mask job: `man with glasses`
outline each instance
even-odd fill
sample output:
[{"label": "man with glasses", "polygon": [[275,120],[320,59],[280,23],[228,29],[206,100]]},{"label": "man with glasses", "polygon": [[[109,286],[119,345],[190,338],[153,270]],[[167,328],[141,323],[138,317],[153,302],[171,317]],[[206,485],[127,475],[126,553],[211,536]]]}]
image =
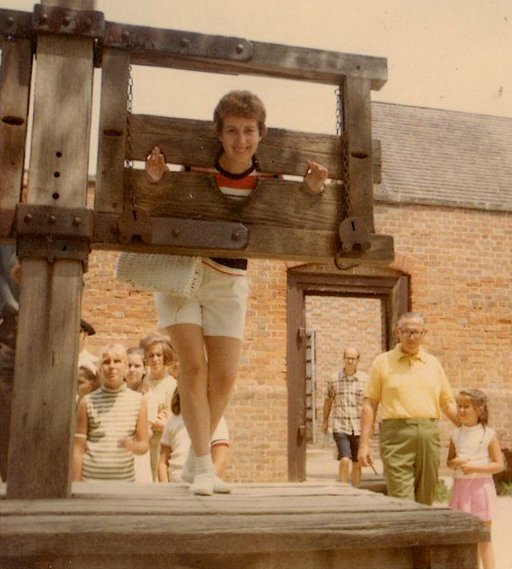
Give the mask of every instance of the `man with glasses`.
[{"label": "man with glasses", "polygon": [[420,503],[429,505],[433,504],[438,477],[440,444],[438,422],[442,410],[453,423],[457,425],[456,405],[453,393],[439,360],[424,349],[422,343],[426,334],[425,319],[420,313],[408,312],[400,317],[395,331],[398,341],[394,348],[377,356],[370,371],[370,378],[365,390],[361,423],[361,434],[358,458],[363,467],[371,464],[370,440],[377,411],[381,404],[380,451],[389,495],[414,500]]},{"label": "man with glasses", "polygon": [[339,463],[339,477],[342,483],[350,483],[357,488],[360,484],[361,468],[357,459],[360,431],[360,421],[364,390],[368,377],[365,373],[357,370],[361,353],[355,348],[347,347],[343,355],[343,368],[333,376],[327,385],[323,411],[322,431],[327,434],[329,423],[329,415],[333,407],[333,436],[338,452],[337,456]]}]

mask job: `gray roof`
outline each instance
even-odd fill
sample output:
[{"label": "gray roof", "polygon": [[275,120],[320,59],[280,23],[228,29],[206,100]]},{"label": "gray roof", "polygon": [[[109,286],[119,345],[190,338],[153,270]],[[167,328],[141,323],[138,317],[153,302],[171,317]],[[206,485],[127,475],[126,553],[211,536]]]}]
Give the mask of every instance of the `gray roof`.
[{"label": "gray roof", "polygon": [[382,151],[382,183],[375,187],[375,201],[425,204],[488,210],[512,211],[512,118],[473,114],[444,110],[373,102],[372,106],[373,138],[381,141]]}]

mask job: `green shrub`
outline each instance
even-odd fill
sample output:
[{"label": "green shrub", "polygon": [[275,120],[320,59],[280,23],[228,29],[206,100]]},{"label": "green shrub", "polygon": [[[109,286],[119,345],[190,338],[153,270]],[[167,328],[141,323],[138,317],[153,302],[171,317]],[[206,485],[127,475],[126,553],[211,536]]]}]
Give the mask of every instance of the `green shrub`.
[{"label": "green shrub", "polygon": [[447,486],[447,485],[444,479],[440,478],[437,483],[436,487],[435,502],[442,503],[446,503],[449,501],[451,494],[451,488]]},{"label": "green shrub", "polygon": [[499,481],[497,482],[496,483],[496,489],[498,496],[512,496],[512,482],[507,482]]}]

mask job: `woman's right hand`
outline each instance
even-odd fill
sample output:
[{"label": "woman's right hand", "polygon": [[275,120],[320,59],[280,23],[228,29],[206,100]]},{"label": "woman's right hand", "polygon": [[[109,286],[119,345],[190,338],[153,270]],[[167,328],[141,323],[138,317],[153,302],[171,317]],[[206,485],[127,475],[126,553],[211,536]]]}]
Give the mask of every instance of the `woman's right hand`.
[{"label": "woman's right hand", "polygon": [[164,174],[168,169],[165,159],[165,157],[158,146],[155,146],[150,153],[146,158],[145,167],[146,172],[151,182],[155,183],[159,182],[162,178]]}]

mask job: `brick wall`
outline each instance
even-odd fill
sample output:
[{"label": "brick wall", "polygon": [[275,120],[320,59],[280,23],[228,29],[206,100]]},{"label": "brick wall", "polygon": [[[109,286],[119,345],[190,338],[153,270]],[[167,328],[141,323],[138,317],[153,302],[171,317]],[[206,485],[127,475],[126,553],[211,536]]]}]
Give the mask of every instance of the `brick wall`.
[{"label": "brick wall", "polygon": [[[512,400],[510,372],[512,368],[512,298],[510,294],[512,235],[512,219],[508,214],[424,206],[379,205],[375,213],[377,232],[395,236],[396,268],[411,274],[412,307],[426,314],[431,332],[427,339],[429,349],[441,359],[454,387],[479,386],[486,390],[490,398],[491,425],[497,429],[504,446],[512,446]],[[232,435],[232,464],[227,474],[232,480],[283,481],[287,479],[286,298],[286,268],[284,262],[255,260],[250,263],[252,291],[248,312],[244,350],[235,394],[227,415]],[[89,339],[89,350],[94,351],[113,338],[128,345],[136,344],[140,337],[155,330],[155,316],[150,295],[133,292],[114,280],[113,266],[116,253],[96,252],[91,255],[89,272],[85,276],[82,315],[96,327],[97,335]],[[378,300],[309,297],[307,307],[307,322],[322,335],[318,339],[321,382],[336,365],[344,342],[356,342],[362,350],[362,369],[368,369],[372,356],[379,351],[381,318]],[[355,319],[358,324],[356,334],[348,334]],[[445,425],[444,440],[449,431]]]}]

